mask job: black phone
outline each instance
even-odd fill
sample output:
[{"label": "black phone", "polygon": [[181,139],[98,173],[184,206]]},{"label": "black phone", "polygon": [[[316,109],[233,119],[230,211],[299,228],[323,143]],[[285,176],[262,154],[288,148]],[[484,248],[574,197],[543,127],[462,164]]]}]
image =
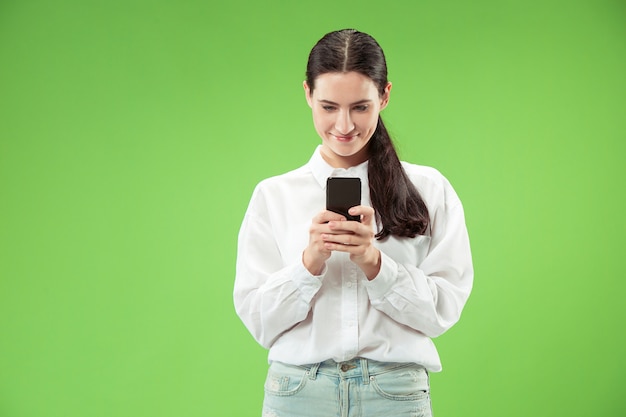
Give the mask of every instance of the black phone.
[{"label": "black phone", "polygon": [[348,213],[348,209],[361,204],[361,179],[352,177],[330,177],[327,179],[326,192],[326,209],[338,213],[346,217],[347,220],[360,221],[360,216],[353,216]]}]

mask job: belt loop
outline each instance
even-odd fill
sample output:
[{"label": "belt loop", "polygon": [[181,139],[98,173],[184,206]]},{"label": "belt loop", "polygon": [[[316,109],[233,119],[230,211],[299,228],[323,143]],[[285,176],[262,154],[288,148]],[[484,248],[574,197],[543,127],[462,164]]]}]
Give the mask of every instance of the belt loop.
[{"label": "belt loop", "polygon": [[316,377],[318,370],[320,366],[320,363],[315,363],[317,364],[313,364],[309,370],[307,372],[309,379],[314,380],[316,379]]},{"label": "belt loop", "polygon": [[368,364],[368,360],[364,358],[360,358],[363,382],[365,385],[369,384],[370,377],[369,375]]}]

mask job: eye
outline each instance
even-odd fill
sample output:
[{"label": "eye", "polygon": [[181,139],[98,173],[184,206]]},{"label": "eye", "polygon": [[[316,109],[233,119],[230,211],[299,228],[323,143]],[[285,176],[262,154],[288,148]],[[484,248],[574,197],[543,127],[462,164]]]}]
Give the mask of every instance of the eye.
[{"label": "eye", "polygon": [[369,106],[370,105],[357,105],[359,106],[355,106],[354,109],[359,112],[364,112],[368,110]]},{"label": "eye", "polygon": [[328,105],[323,105],[322,107],[325,111],[330,112],[334,111],[336,107]]}]

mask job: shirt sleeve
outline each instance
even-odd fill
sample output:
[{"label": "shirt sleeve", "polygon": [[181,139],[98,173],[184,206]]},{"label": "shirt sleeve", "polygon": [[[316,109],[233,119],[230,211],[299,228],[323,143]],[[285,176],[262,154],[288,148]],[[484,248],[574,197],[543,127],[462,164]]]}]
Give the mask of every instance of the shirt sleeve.
[{"label": "shirt sleeve", "polygon": [[234,301],[236,312],[257,342],[268,349],[281,334],[306,318],[311,308],[311,302],[321,287],[326,267],[320,276],[313,276],[304,266],[301,261],[290,265],[284,265],[268,214],[268,205],[262,193],[257,186],[245,216],[239,233],[234,294]]},{"label": "shirt sleeve", "polygon": [[381,253],[381,270],[374,280],[365,283],[372,306],[389,316],[396,321],[432,337],[441,335],[459,320],[463,308],[469,296],[473,283],[473,268],[468,234],[465,222],[462,204],[448,182],[445,180],[439,203],[430,205],[431,231],[430,237],[420,237],[430,239],[427,255],[419,265],[397,263],[391,254]]}]

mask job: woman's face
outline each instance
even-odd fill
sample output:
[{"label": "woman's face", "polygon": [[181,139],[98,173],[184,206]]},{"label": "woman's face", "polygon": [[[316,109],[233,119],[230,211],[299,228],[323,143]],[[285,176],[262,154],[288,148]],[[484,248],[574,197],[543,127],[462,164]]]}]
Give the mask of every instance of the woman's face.
[{"label": "woman's face", "polygon": [[320,75],[315,80],[315,89],[311,91],[305,80],[304,87],[307,101],[312,110],[314,125],[317,132],[322,139],[322,157],[332,166],[338,168],[346,168],[360,164],[368,159],[367,145],[377,126],[380,111],[385,108],[388,102],[391,88],[391,82],[385,88],[385,92],[381,98],[374,82],[368,77],[356,72],[338,73],[333,72]]}]

